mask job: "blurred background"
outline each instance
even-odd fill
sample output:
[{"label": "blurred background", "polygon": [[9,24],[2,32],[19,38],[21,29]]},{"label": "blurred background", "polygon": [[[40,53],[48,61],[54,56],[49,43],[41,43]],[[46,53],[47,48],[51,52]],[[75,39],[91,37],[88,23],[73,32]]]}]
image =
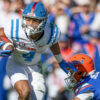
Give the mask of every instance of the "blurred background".
[{"label": "blurred background", "polygon": [[[14,18],[20,17],[21,19],[21,11],[25,6],[33,1],[41,1],[44,5],[46,8],[48,12],[48,20],[49,22],[57,24],[61,31],[61,35],[59,40],[59,44],[62,56],[66,61],[71,55],[72,55],[76,53],[84,53],[89,55],[93,58],[95,63],[95,67],[97,71],[100,71],[100,0],[0,0],[0,27],[5,27],[7,22],[11,19]],[[66,76],[64,72],[60,69],[57,63],[50,50],[48,49],[42,54],[41,58],[42,64],[42,72],[44,75],[46,81],[46,85],[47,89],[46,94],[44,100],[70,100],[74,96],[72,92],[66,88],[66,83],[65,85],[64,79]],[[6,74],[6,63],[8,58],[4,58],[0,57],[0,100],[17,100],[18,95],[17,95],[16,91],[12,88],[10,81],[7,75]]]}]

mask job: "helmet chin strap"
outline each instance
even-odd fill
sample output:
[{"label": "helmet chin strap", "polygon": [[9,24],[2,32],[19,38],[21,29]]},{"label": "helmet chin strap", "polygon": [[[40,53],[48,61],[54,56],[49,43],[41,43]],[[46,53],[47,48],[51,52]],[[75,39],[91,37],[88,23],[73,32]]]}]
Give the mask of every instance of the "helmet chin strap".
[{"label": "helmet chin strap", "polygon": [[35,42],[39,40],[43,37],[44,33],[44,31],[42,31],[40,36],[33,42]]}]

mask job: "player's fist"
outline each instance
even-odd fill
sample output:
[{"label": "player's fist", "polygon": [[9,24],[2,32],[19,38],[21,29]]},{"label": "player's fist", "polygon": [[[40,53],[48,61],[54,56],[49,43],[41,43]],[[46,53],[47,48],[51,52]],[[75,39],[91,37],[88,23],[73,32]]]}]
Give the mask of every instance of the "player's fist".
[{"label": "player's fist", "polygon": [[[11,55],[11,51],[9,50],[1,50],[0,48],[0,56],[7,57]],[[6,43],[2,42],[0,43],[0,47],[1,47]]]}]

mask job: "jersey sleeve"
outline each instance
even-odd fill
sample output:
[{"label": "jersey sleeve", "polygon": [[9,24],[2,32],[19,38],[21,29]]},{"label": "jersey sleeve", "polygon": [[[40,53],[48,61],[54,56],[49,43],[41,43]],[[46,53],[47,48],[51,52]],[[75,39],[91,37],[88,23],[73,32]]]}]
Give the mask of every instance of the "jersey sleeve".
[{"label": "jersey sleeve", "polygon": [[13,25],[14,26],[13,24],[14,20],[12,19],[13,20],[9,20],[9,21],[4,28],[4,31],[7,38],[11,41],[12,41],[11,38],[12,29],[14,29]]},{"label": "jersey sleeve", "polygon": [[94,94],[92,93],[94,92],[88,92],[90,93],[85,93],[77,95],[76,97],[77,97],[81,100],[91,100],[92,99]]},{"label": "jersey sleeve", "polygon": [[61,34],[61,32],[57,25],[54,24],[52,28],[50,29],[52,30],[51,33],[53,30],[53,39],[52,44],[54,44],[59,41],[59,38]]},{"label": "jersey sleeve", "polygon": [[9,40],[12,41],[15,39],[13,38],[18,39],[19,31],[20,23],[18,18],[13,19],[9,20],[9,24],[8,22],[7,24],[4,28],[6,37],[8,37]]},{"label": "jersey sleeve", "polygon": [[78,90],[77,88],[75,92],[75,96],[76,96],[80,94],[86,93],[87,92],[91,92],[89,91],[94,92],[95,90],[93,86],[93,85],[87,83],[87,84],[82,85]]}]

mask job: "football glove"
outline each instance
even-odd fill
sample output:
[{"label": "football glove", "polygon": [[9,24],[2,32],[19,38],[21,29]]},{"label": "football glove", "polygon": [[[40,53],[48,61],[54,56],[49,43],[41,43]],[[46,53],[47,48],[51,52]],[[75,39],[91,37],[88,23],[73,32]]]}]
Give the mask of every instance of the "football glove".
[{"label": "football glove", "polygon": [[[1,50],[0,48],[0,56],[7,57],[11,55],[11,51],[9,50]],[[0,44],[0,47],[4,45],[6,43],[2,41]]]}]

